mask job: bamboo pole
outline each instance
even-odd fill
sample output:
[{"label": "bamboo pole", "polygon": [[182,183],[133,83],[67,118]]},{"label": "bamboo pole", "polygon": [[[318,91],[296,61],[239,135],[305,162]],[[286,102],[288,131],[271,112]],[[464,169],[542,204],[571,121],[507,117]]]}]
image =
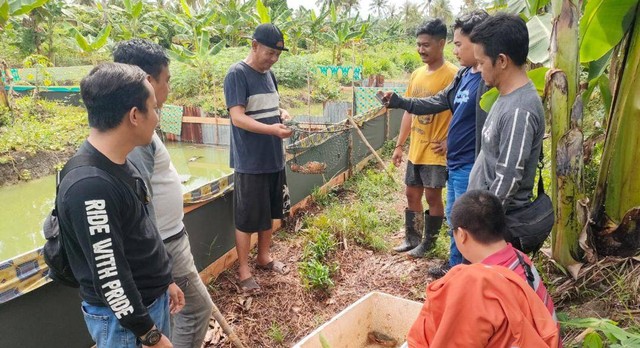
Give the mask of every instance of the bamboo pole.
[{"label": "bamboo pole", "polygon": [[356,131],[359,136],[365,145],[370,151],[374,156],[378,162],[389,176],[391,178],[397,183],[396,179],[390,171],[376,151],[371,145],[368,141],[365,136],[360,129],[357,124],[353,119],[352,115],[348,113],[347,116],[350,123]]},{"label": "bamboo pole", "polygon": [[[0,77],[0,105],[5,107],[11,111],[11,105],[9,101],[9,97],[6,91],[5,85]],[[12,77],[7,65],[4,60],[0,62],[0,69],[4,72],[6,77],[7,85],[11,86],[13,77]]]},{"label": "bamboo pole", "polygon": [[311,116],[311,93],[312,93],[310,77],[310,72],[308,68],[307,70],[307,80],[308,96],[307,100],[308,108],[308,116]]},{"label": "bamboo pole", "polygon": [[226,320],[222,314],[217,306],[213,302],[213,307],[212,312],[214,319],[219,323],[222,328],[224,333],[225,333],[236,348],[245,348],[245,347],[240,340]]}]

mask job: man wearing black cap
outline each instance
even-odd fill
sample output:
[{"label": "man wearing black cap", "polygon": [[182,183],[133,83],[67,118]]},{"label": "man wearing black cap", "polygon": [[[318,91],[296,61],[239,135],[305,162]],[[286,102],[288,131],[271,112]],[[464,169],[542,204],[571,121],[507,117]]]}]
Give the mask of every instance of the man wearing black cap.
[{"label": "man wearing black cap", "polygon": [[230,165],[234,170],[234,207],[236,248],[240,265],[238,272],[241,290],[245,293],[256,293],[261,290],[251,273],[248,263],[251,233],[258,232],[258,253],[256,261],[256,268],[272,271],[285,275],[289,270],[283,263],[272,259],[270,253],[270,247],[272,236],[272,219],[282,219],[289,211],[290,203],[285,174],[285,165],[282,139],[290,137],[293,131],[282,124],[282,119],[289,119],[289,114],[279,107],[279,98],[276,79],[270,68],[277,62],[282,51],[286,50],[282,33],[274,24],[259,24],[254,33],[250,52],[247,58],[231,66],[225,78],[224,85],[225,99],[232,123]]}]

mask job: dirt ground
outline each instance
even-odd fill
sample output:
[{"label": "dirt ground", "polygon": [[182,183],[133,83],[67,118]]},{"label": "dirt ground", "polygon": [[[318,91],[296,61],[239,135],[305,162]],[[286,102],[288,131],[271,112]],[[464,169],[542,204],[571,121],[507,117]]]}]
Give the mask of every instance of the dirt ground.
[{"label": "dirt ground", "polygon": [[[284,262],[292,269],[286,276],[264,271],[255,271],[254,275],[262,290],[260,294],[249,298],[237,294],[236,266],[220,275],[209,287],[212,298],[243,343],[247,347],[290,347],[323,323],[363,296],[372,291],[379,291],[417,301],[423,302],[425,287],[428,281],[427,269],[433,265],[440,264],[441,260],[411,259],[403,254],[397,254],[390,250],[386,252],[374,252],[355,245],[348,245],[346,249],[339,250],[336,259],[340,266],[338,276],[334,278],[335,286],[329,296],[311,293],[303,288],[298,272],[297,265],[302,255],[303,237],[290,231],[277,233],[272,250],[273,258]],[[212,327],[207,336],[205,347],[228,347],[232,346],[222,332],[221,328],[212,320]],[[394,192],[394,209],[399,214],[403,214],[405,199],[403,191]],[[399,245],[404,235],[402,230],[394,234],[389,242],[390,246]],[[311,207],[305,214],[322,213]]]},{"label": "dirt ground", "polygon": [[[378,291],[420,302],[424,301],[425,287],[431,280],[427,274],[427,268],[445,262],[439,259],[412,259],[392,251],[376,252],[354,245],[339,250],[336,259],[340,266],[338,276],[334,278],[335,286],[329,296],[309,292],[303,288],[298,272],[297,266],[301,258],[304,239],[302,235],[291,231],[277,232],[272,249],[273,258],[287,264],[291,270],[286,276],[263,271],[255,271],[254,275],[262,288],[261,294],[251,297],[243,297],[237,293],[236,266],[222,274],[208,286],[212,298],[245,347],[290,347],[358,299],[372,291]],[[536,259],[536,264],[556,305],[556,312],[564,313],[570,318],[610,318],[619,322],[623,328],[630,324],[637,326],[637,305],[640,301],[640,267],[635,260],[607,259],[593,265],[586,265],[579,279],[575,280],[562,273],[547,256],[540,252]],[[218,325],[212,318],[204,347],[233,347]],[[564,347],[580,346],[585,334],[591,329],[563,329]],[[392,193],[394,204],[390,207],[401,217],[405,206],[404,189]],[[399,244],[403,237],[403,230],[399,230],[389,239],[389,247]],[[316,207],[312,207],[297,215],[323,213]],[[344,204],[359,198],[351,195],[341,195]],[[404,168],[396,172],[397,178],[402,182]]]},{"label": "dirt ground", "polygon": [[[65,151],[59,152],[53,151],[39,152],[34,155],[21,152],[15,152],[11,154],[13,161],[4,164],[0,164],[0,187],[2,186],[15,184],[21,180],[30,179],[35,179],[55,173],[55,167],[60,164],[64,164],[76,151],[70,147]],[[28,174],[28,178],[23,177]]]}]

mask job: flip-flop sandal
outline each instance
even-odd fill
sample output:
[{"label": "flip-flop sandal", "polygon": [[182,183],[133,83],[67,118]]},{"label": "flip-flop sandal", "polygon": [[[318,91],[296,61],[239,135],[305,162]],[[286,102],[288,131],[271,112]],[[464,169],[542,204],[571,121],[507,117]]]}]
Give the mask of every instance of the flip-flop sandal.
[{"label": "flip-flop sandal", "polygon": [[260,286],[257,283],[254,278],[252,276],[239,282],[240,290],[243,294],[251,295],[259,293],[261,290]]},{"label": "flip-flop sandal", "polygon": [[272,261],[265,265],[262,265],[256,264],[256,268],[262,270],[272,271],[278,273],[282,275],[285,275],[289,273],[289,267],[283,263],[279,261]]}]

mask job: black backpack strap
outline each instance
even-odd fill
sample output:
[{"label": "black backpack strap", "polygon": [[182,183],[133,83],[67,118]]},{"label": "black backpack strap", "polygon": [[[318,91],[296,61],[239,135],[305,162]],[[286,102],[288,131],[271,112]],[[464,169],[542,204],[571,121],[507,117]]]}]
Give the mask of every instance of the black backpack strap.
[{"label": "black backpack strap", "polygon": [[133,177],[121,167],[108,160],[107,158],[101,156],[77,155],[71,158],[65,165],[58,176],[58,185],[66,175],[72,170],[79,167],[88,166],[96,167],[123,181],[135,192],[137,192],[136,182],[136,178]]},{"label": "black backpack strap", "polygon": [[65,176],[72,170],[81,167],[89,166],[98,168],[106,172],[116,178],[124,182],[144,204],[148,203],[149,199],[147,195],[147,190],[144,181],[135,178],[125,171],[122,167],[117,165],[110,161],[105,157],[101,156],[79,155],[75,155],[68,161],[60,172],[58,172],[56,180],[56,200],[53,214],[56,215],[57,207],[57,196],[60,184]]},{"label": "black backpack strap", "polygon": [[544,161],[543,163],[544,157],[544,150],[542,144],[541,146],[538,165],[539,176],[538,185],[538,196],[542,195],[545,193],[544,189],[544,185],[542,175],[542,170],[544,167]]},{"label": "black backpack strap", "polygon": [[518,259],[519,264],[523,267],[527,281],[531,288],[535,291],[534,282],[535,278],[531,269],[530,265],[527,264],[524,260],[521,254],[516,250],[514,250],[516,255]]}]

